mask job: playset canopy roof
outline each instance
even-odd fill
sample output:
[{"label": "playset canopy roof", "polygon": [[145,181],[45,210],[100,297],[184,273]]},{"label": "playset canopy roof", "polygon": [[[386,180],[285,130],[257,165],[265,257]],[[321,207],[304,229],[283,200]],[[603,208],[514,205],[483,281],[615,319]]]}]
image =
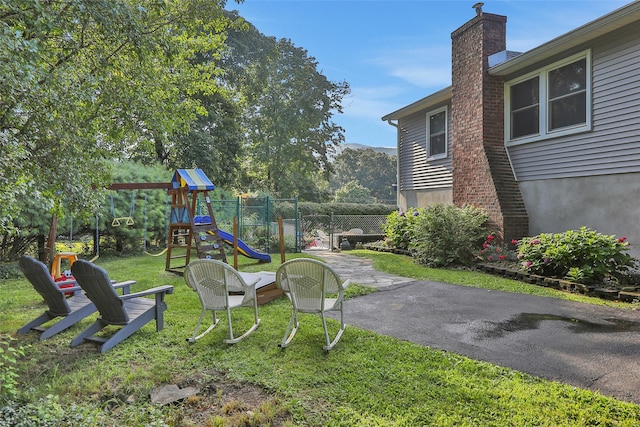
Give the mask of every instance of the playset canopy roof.
[{"label": "playset canopy roof", "polygon": [[215,189],[215,186],[201,169],[177,169],[173,176],[172,183],[174,189],[181,188],[186,188],[190,191],[197,190],[206,190],[210,191]]}]

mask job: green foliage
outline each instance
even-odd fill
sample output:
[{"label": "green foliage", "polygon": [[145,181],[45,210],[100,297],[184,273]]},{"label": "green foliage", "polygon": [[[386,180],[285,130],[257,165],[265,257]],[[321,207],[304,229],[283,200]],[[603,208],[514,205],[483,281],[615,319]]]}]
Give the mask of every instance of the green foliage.
[{"label": "green foliage", "polygon": [[368,204],[344,203],[323,203],[299,202],[298,206],[301,216],[312,215],[331,215],[332,213],[336,215],[387,215],[396,210],[396,207],[392,205],[380,204]]},{"label": "green foliage", "polygon": [[407,212],[394,212],[388,215],[387,221],[383,228],[388,244],[401,249],[409,249],[416,262],[431,267],[440,267],[454,265],[468,265],[473,261],[478,242],[482,240],[487,234],[486,224],[488,219],[487,214],[480,209],[469,206],[459,208],[452,205],[438,204],[423,208],[416,209],[412,208]]},{"label": "green foliage", "polygon": [[229,31],[227,42],[230,48],[223,57],[224,81],[239,98],[242,109],[242,119],[245,130],[248,157],[243,169],[242,186],[250,190],[261,189],[277,197],[298,197],[305,200],[321,201],[322,195],[318,182],[322,179],[327,180],[332,167],[328,157],[344,139],[343,130],[332,121],[333,114],[342,112],[341,99],[350,92],[347,82],[333,83],[318,71],[318,62],[303,49],[295,46],[288,38],[278,40],[263,35],[253,26],[247,23],[245,31]]},{"label": "green foliage", "polygon": [[387,220],[383,227],[387,244],[400,249],[408,249],[413,238],[414,228],[414,224],[417,216],[418,216],[422,210],[411,208],[407,212],[399,211],[394,211],[387,216]]},{"label": "green foliage", "polygon": [[0,1],[3,30],[0,34],[0,120],[0,206],[0,232],[11,228],[11,218],[21,217],[24,207],[21,202],[29,198],[40,200],[40,209],[58,213],[64,208],[75,217],[92,214],[103,201],[104,193],[99,190],[111,181],[110,160],[134,155],[162,160],[173,135],[185,132],[198,115],[207,113],[197,96],[213,94],[219,85],[214,76],[220,72],[215,62],[197,63],[193,60],[204,51],[215,58],[224,47],[224,30],[228,23],[221,13],[225,1],[187,0],[156,1],[152,0],[80,0],[69,2],[45,2],[34,0]]},{"label": "green foliage", "polygon": [[6,279],[20,277],[23,275],[19,268],[17,262],[0,262],[0,279]]},{"label": "green foliage", "polygon": [[469,265],[477,252],[477,243],[487,234],[486,225],[488,217],[484,211],[470,206],[459,208],[452,205],[438,204],[423,208],[416,209],[411,208],[406,212],[393,212],[389,215],[383,228],[387,244],[397,248],[410,250],[416,262],[431,267],[440,267],[454,265]]},{"label": "green foliage", "polygon": [[517,260],[517,254],[515,249],[517,249],[517,241],[512,241],[511,246],[507,245],[502,245],[497,240],[494,234],[489,234],[486,239],[482,244],[482,247],[476,256],[479,261],[487,262],[506,261],[512,262]]},{"label": "green foliage", "polygon": [[[140,253],[143,248],[143,238],[150,246],[166,247],[166,242],[170,201],[165,190],[123,190],[111,191],[108,197],[104,200],[100,214],[100,234],[102,238],[103,249],[115,251],[119,253]],[[146,166],[136,162],[118,162],[114,168],[115,172],[114,181],[120,183],[167,183],[171,181],[174,172],[159,166]],[[121,225],[114,225],[114,218],[132,218],[133,224],[127,225],[125,220],[116,221]],[[96,224],[87,222],[83,232],[90,234],[94,231],[90,227]]]},{"label": "green foliage", "polygon": [[376,199],[371,195],[371,191],[367,188],[363,186],[356,180],[352,180],[345,184],[336,191],[334,198],[334,202],[339,203],[349,203],[366,204],[373,203]]},{"label": "green foliage", "polygon": [[207,115],[200,115],[187,134],[177,136],[175,144],[165,144],[164,163],[169,169],[192,168],[201,168],[217,187],[233,188],[241,176],[243,151],[243,135],[240,116],[240,110],[237,104],[224,92],[217,92],[212,95],[204,95],[198,98],[207,111]]},{"label": "green foliage", "polygon": [[625,237],[617,238],[611,235],[604,235],[586,227],[582,227],[578,230],[570,230],[563,233],[545,233],[522,239],[518,246],[518,258],[522,260],[523,266],[532,273],[547,276],[565,278],[582,283],[597,283],[608,277],[619,279],[631,268],[635,267],[637,262],[628,254],[629,244]]},{"label": "green foliage", "polygon": [[[80,329],[75,327],[43,342],[34,333],[20,338],[32,344],[26,355],[16,367],[25,398],[0,409],[0,419],[14,420],[9,425],[41,426],[112,425],[132,426],[191,425],[248,425],[224,423],[230,419],[216,412],[229,389],[240,390],[249,385],[253,397],[257,388],[266,389],[274,407],[263,414],[284,413],[284,418],[268,418],[260,425],[378,425],[383,426],[452,425],[489,425],[497,427],[519,425],[588,425],[633,426],[640,417],[640,407],[569,385],[538,379],[519,372],[349,326],[337,347],[329,354],[322,350],[322,322],[319,317],[305,314],[293,348],[284,352],[278,346],[291,313],[291,305],[285,297],[258,307],[263,326],[248,339],[232,347],[221,342],[227,332],[224,317],[218,328],[194,345],[185,344],[184,338],[192,333],[200,311],[196,294],[184,285],[184,278],[164,273],[164,259],[151,257],[107,259],[102,256],[98,261],[114,279],[139,278],[135,291],[163,283],[175,285],[175,292],[168,297],[165,329],[157,333],[152,324],[144,327],[106,354],[101,354],[92,346],[69,349],[69,341]],[[551,296],[575,299],[579,296],[472,271],[432,269],[416,265],[409,257],[375,252],[368,255],[390,272],[426,280],[437,280],[511,291],[529,290]],[[42,307],[33,303],[34,289],[24,280],[0,281],[0,293],[16,297],[0,299],[0,333],[15,331],[15,325],[41,313]],[[160,407],[149,402],[149,392],[164,383],[198,387],[202,391],[196,398]],[[241,263],[241,271],[275,270],[279,264]],[[240,310],[233,314],[239,328],[251,321],[251,310]],[[365,289],[349,286],[348,291],[354,296],[366,293]],[[337,328],[337,321],[328,319],[328,327]],[[261,409],[247,407],[255,416]],[[8,419],[9,412],[20,415]]]},{"label": "green foliage", "polygon": [[4,401],[16,398],[18,394],[18,374],[16,371],[16,366],[18,362],[18,358],[24,356],[25,352],[22,346],[15,348],[11,343],[16,340],[7,334],[0,334],[0,404]]},{"label": "green foliage", "polygon": [[487,214],[482,210],[471,206],[465,206],[461,208],[451,205],[438,204],[423,209],[416,217],[413,228],[413,238],[410,249],[415,260],[420,264],[432,267],[442,267],[454,265],[468,265],[472,263],[477,246],[477,242],[482,240],[487,234],[486,225],[488,218]]},{"label": "green foliage", "polygon": [[395,193],[392,187],[396,182],[396,157],[377,152],[370,148],[364,149],[357,149],[345,148],[341,153],[336,156],[333,163],[334,173],[330,181],[332,189],[336,191],[351,181],[356,181],[364,187],[370,190],[372,196],[381,201],[391,200],[395,199]]}]

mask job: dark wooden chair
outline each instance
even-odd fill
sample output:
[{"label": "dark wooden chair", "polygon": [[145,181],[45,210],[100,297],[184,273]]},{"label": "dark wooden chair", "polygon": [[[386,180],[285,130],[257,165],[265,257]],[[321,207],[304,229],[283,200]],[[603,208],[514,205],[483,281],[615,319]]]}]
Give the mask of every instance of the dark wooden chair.
[{"label": "dark wooden chair", "polygon": [[[41,332],[39,339],[44,340],[72,326],[97,310],[96,307],[86,296],[82,294],[81,289],[74,280],[59,282],[54,281],[45,264],[27,255],[21,257],[18,264],[21,271],[34,288],[43,298],[48,309],[42,314],[29,322],[17,331],[18,334],[24,334],[32,330]],[[41,325],[57,318],[62,318],[57,322],[47,327]],[[61,289],[59,285],[74,285]],[[71,293],[72,297],[66,298],[65,293]]]},{"label": "dark wooden chair", "polygon": [[[94,303],[100,314],[97,320],[72,340],[71,346],[74,347],[86,341],[100,343],[100,353],[106,352],[141,328],[149,322],[155,319],[157,332],[164,328],[164,319],[163,314],[167,307],[164,299],[165,295],[173,293],[173,286],[167,285],[157,287],[143,291],[125,295],[118,295],[113,286],[106,271],[102,268],[85,260],[78,260],[71,267],[72,274],[89,299]],[[93,335],[109,325],[122,326],[119,330],[109,337],[103,337]],[[154,295],[156,299],[142,298],[148,295]]]}]

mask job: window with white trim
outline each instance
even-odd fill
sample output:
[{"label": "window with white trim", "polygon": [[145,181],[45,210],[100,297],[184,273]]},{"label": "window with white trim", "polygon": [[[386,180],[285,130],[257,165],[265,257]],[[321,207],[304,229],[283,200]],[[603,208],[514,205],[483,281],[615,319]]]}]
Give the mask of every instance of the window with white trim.
[{"label": "window with white trim", "polygon": [[447,108],[443,106],[443,108],[427,113],[426,123],[426,127],[427,143],[426,141],[427,154],[430,159],[435,159],[447,157]]},{"label": "window with white trim", "polygon": [[585,51],[505,84],[505,138],[508,144],[517,144],[586,131],[591,129],[591,78],[590,51]]}]

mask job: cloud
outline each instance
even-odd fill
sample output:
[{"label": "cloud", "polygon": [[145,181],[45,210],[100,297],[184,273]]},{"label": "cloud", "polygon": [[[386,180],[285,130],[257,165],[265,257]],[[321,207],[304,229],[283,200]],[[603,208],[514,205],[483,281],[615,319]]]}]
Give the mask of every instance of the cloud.
[{"label": "cloud", "polygon": [[399,79],[412,85],[427,89],[441,88],[449,85],[451,80],[451,46],[434,45],[436,46],[417,47],[393,48],[381,52],[372,60],[371,64],[384,70],[385,75]]},{"label": "cloud", "polygon": [[410,65],[408,66],[401,66],[390,70],[389,73],[393,76],[399,78],[419,87],[427,88],[437,86],[445,86],[451,83],[451,71],[450,67],[439,66],[422,66]]}]

